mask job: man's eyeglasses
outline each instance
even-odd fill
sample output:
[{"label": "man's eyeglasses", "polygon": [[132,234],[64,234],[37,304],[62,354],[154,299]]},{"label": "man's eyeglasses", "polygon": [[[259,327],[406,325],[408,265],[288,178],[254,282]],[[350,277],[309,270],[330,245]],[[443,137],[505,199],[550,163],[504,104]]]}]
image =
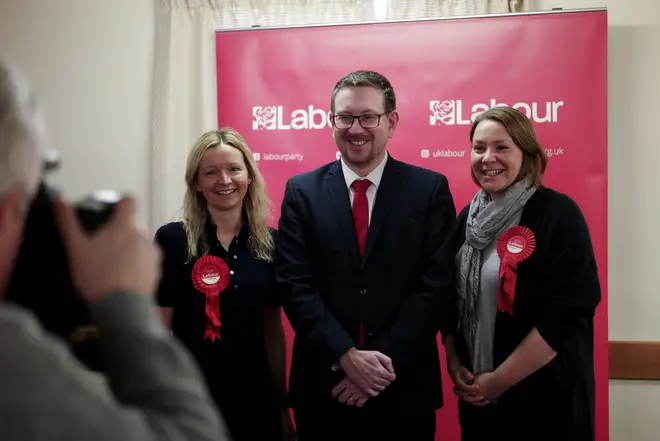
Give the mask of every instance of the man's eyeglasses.
[{"label": "man's eyeglasses", "polygon": [[374,114],[350,115],[333,115],[333,119],[335,127],[339,129],[347,129],[352,127],[355,119],[357,119],[362,128],[369,129],[378,127],[382,116],[386,115],[386,112],[381,114]]}]

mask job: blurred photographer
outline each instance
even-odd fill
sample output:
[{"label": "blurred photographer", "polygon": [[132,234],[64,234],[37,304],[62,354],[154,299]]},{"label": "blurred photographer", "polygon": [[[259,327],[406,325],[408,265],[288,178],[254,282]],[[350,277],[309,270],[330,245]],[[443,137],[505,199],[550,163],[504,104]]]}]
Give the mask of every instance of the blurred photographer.
[{"label": "blurred photographer", "polygon": [[[64,340],[44,330],[34,313],[10,301],[0,302],[0,435],[3,441],[176,440],[228,440],[223,422],[207,393],[201,376],[189,355],[164,328],[152,299],[160,276],[160,251],[134,225],[134,200],[124,199],[117,204],[109,220],[92,233],[83,228],[74,209],[54,197],[53,207],[68,259],[73,286],[87,304],[92,322],[99,331],[99,345],[107,376],[102,376],[84,367],[71,353]],[[41,182],[45,148],[45,132],[29,87],[18,74],[0,61],[0,299],[10,283],[15,263],[23,242],[27,212]],[[39,278],[50,263],[46,260],[34,263],[32,277]],[[58,293],[41,292],[43,297]]]}]

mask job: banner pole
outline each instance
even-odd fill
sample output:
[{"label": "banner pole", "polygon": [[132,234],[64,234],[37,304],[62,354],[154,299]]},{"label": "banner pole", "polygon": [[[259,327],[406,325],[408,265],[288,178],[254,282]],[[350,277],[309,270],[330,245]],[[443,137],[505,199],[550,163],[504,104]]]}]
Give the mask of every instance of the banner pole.
[{"label": "banner pole", "polygon": [[365,25],[376,24],[415,23],[420,23],[438,21],[456,20],[486,18],[511,17],[562,14],[592,12],[607,11],[607,7],[594,7],[592,8],[560,9],[555,9],[544,11],[528,11],[508,13],[483,14],[450,16],[423,18],[383,20],[327,23],[292,25],[287,25],[265,26],[257,24],[247,27],[228,28],[216,29],[215,33],[220,33],[244,31],[275,30],[305,28]]}]

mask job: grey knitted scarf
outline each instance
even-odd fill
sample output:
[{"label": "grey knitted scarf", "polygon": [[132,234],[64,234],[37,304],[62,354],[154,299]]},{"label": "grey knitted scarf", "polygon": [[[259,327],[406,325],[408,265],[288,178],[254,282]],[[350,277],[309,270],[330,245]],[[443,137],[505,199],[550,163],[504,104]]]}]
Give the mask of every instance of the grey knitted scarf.
[{"label": "grey knitted scarf", "polygon": [[459,261],[457,276],[458,299],[462,330],[469,347],[474,348],[477,326],[477,301],[479,293],[483,251],[496,239],[501,235],[511,220],[521,212],[525,204],[537,189],[530,180],[521,180],[507,188],[497,200],[492,200],[489,194],[483,190],[478,191],[471,202],[466,225],[466,239],[458,253]]}]

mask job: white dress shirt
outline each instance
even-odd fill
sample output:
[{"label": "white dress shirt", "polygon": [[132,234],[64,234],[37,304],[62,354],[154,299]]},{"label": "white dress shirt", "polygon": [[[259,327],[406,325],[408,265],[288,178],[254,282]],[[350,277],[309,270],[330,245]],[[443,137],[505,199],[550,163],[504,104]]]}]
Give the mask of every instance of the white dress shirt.
[{"label": "white dress shirt", "polygon": [[383,173],[388,157],[388,153],[386,152],[380,164],[376,168],[363,178],[359,176],[345,164],[343,157],[340,159],[343,173],[349,192],[351,207],[354,199],[354,191],[351,186],[354,181],[358,179],[368,179],[372,183],[367,190],[366,194],[368,202],[369,214],[369,223],[370,223],[375,202],[377,190],[382,178]]},{"label": "white dress shirt", "polygon": [[[345,164],[343,157],[340,159],[343,173],[347,187],[348,187],[351,206],[352,206],[354,198],[354,191],[351,185],[356,179],[366,179],[370,180],[372,184],[369,187],[366,192],[369,210],[369,222],[370,224],[373,209],[375,202],[377,190],[382,178],[383,172],[388,158],[388,154],[386,151],[383,159],[379,165],[366,176],[363,178],[359,176]],[[334,371],[341,370],[339,364],[335,364],[330,368]]]}]

